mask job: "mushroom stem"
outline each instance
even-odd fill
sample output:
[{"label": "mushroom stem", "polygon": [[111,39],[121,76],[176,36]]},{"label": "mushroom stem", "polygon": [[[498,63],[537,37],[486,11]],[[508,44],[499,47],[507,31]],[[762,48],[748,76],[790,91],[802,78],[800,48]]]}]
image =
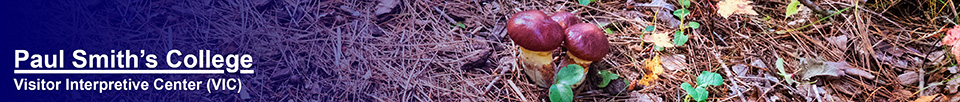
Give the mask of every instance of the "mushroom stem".
[{"label": "mushroom stem", "polygon": [[525,73],[539,86],[544,87],[549,87],[553,82],[554,76],[556,71],[555,66],[552,62],[552,51],[534,51],[525,49],[521,47],[521,60],[523,64],[523,68]]},{"label": "mushroom stem", "polygon": [[585,71],[589,68],[589,65],[594,61],[585,60],[572,55],[573,54],[567,54],[568,57],[573,60],[574,64],[576,64],[582,66],[583,66]]}]

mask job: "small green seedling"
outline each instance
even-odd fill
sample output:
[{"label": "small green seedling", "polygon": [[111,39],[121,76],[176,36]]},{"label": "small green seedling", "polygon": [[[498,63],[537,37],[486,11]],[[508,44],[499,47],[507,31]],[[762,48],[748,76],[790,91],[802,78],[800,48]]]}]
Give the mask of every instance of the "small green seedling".
[{"label": "small green seedling", "polygon": [[785,15],[789,18],[790,16],[799,12],[798,5],[799,7],[800,2],[797,0],[791,0],[790,4],[787,5],[789,6],[787,6]]},{"label": "small green seedling", "polygon": [[612,34],[615,32],[610,28],[605,28],[603,31],[608,34]]},{"label": "small green seedling", "polygon": [[618,79],[619,75],[606,70],[601,70],[603,71],[598,72],[598,75],[600,75],[602,79],[601,83],[597,85],[598,87],[602,88],[607,86],[611,80],[613,80]]},{"label": "small green seedling", "polygon": [[579,3],[585,6],[587,6],[589,3],[597,1],[598,0],[578,0]]},{"label": "small green seedling", "polygon": [[684,34],[682,31],[676,31],[674,37],[673,41],[675,46],[681,46],[686,43],[689,38],[689,36]]},{"label": "small green seedling", "polygon": [[704,102],[707,98],[709,95],[708,90],[707,92],[706,87],[709,85],[717,86],[718,85],[722,85],[723,83],[723,79],[720,74],[715,73],[706,71],[702,71],[700,75],[697,78],[697,85],[698,86],[694,87],[690,84],[685,82],[681,84],[681,88],[686,91],[687,95],[688,93],[688,98],[692,97],[695,100],[699,102]]},{"label": "small green seedling", "polygon": [[783,59],[778,57],[775,63],[775,67],[777,68],[779,72],[778,74],[782,76],[785,81],[789,84],[800,83],[792,79],[793,74],[787,73],[785,70],[784,65],[784,61]]},{"label": "small green seedling", "polygon": [[585,77],[583,67],[575,64],[570,64],[560,70],[557,74],[555,78],[556,83],[552,85],[549,90],[549,97],[552,102],[572,102],[574,97],[571,85],[575,84],[581,80]]},{"label": "small green seedling", "polygon": [[652,32],[656,29],[655,26],[651,25],[650,26],[646,26],[644,30],[646,31],[644,32]]},{"label": "small green seedling", "polygon": [[[683,8],[673,11],[673,15],[678,17],[679,19],[680,17],[681,22],[684,22],[684,18],[690,14],[692,12],[687,9],[685,9],[691,5],[691,0],[678,0],[678,2],[682,7]],[[689,38],[689,36],[683,33],[685,32],[682,30],[686,28],[681,26],[680,30],[676,31],[674,37],[673,41],[674,45],[679,46],[681,46],[687,42]],[[689,22],[688,24],[687,22],[687,27],[694,29],[700,28],[700,24],[697,22]]]}]

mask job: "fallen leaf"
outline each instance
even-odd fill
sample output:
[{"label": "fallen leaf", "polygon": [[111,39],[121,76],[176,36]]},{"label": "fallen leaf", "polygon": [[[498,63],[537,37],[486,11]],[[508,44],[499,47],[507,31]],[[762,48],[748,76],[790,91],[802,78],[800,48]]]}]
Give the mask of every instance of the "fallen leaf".
[{"label": "fallen leaf", "polygon": [[858,76],[868,79],[874,79],[875,77],[875,76],[868,72],[863,70],[861,70],[857,68],[849,68],[847,69],[843,69],[843,70],[847,75]]},{"label": "fallen leaf", "polygon": [[686,59],[686,58],[684,55],[680,54],[676,54],[676,55],[661,57],[661,62],[664,68],[668,71],[673,71],[685,69],[687,68]]},{"label": "fallen leaf", "polygon": [[902,74],[898,75],[898,77],[897,77],[901,84],[905,85],[909,85],[918,82],[918,74],[916,72],[910,71],[909,72]]},{"label": "fallen leaf", "polygon": [[659,74],[663,73],[663,66],[661,65],[661,61],[659,55],[656,55],[654,58],[644,61],[644,65],[645,71],[648,71],[638,83],[645,86],[650,84],[648,83],[651,82],[659,78]]},{"label": "fallen leaf", "polygon": [[[933,65],[941,65],[941,63],[950,63],[948,62],[944,62],[945,51],[943,50],[938,50],[940,51],[936,51],[929,53],[929,56],[927,56],[923,57],[927,60],[931,60],[928,62],[924,64]],[[955,73],[955,71],[951,71],[951,73]]]},{"label": "fallen leaf", "polygon": [[642,52],[644,51],[644,48],[642,46],[636,45],[632,45],[628,47],[630,49],[635,51]]},{"label": "fallen leaf", "polygon": [[752,61],[750,65],[756,67],[763,68],[763,69],[767,68],[766,64],[761,60],[760,59],[756,59]]},{"label": "fallen leaf", "polygon": [[951,73],[957,73],[958,71],[958,67],[956,66],[950,66],[952,67],[947,67],[947,70]]},{"label": "fallen leaf", "polygon": [[657,95],[658,94],[650,93],[640,93],[640,91],[634,91],[630,93],[630,97],[632,98],[626,99],[626,101],[631,102],[648,102],[646,101],[655,102],[663,102],[662,98]]},{"label": "fallen leaf", "polygon": [[657,46],[664,47],[674,47],[674,45],[673,45],[670,37],[665,33],[657,33],[645,36],[644,36],[643,40],[646,42],[650,42]]},{"label": "fallen leaf", "polygon": [[742,0],[725,0],[717,3],[717,12],[722,16],[727,19],[730,15],[735,14],[742,14],[757,15],[759,14],[755,11],[751,9],[754,8],[750,5],[748,4],[752,3],[752,1]]},{"label": "fallen leaf", "polygon": [[916,100],[910,102],[930,102],[938,96],[940,95],[938,93],[937,95],[921,96],[916,99]]},{"label": "fallen leaf", "polygon": [[739,76],[745,76],[748,70],[749,70],[747,65],[742,64],[738,64],[731,67],[732,68],[734,73],[735,73]]},{"label": "fallen leaf", "polygon": [[958,88],[960,88],[960,80],[959,80],[953,79],[955,80],[952,80],[946,83],[945,88],[946,92],[949,94],[957,93],[958,92]]},{"label": "fallen leaf", "polygon": [[837,77],[845,75],[853,75],[862,77],[870,79],[874,78],[875,76],[868,72],[858,69],[844,61],[836,62],[826,61],[822,61],[815,59],[807,59],[801,61],[804,69],[801,71],[802,79],[808,80],[813,77],[818,76],[828,76]]},{"label": "fallen leaf", "polygon": [[847,45],[848,41],[849,43],[848,37],[844,36],[846,35],[840,35],[842,36],[829,37],[825,38],[826,40],[838,48],[843,51],[846,51],[847,49],[846,45]]},{"label": "fallen leaf", "polygon": [[399,3],[399,1],[397,0],[378,0],[381,2],[376,5],[376,10],[373,12],[377,15],[379,15],[387,13],[393,10],[393,8],[397,6]]},{"label": "fallen leaf", "polygon": [[818,76],[828,76],[837,77],[842,73],[843,73],[840,69],[835,67],[830,67],[833,65],[830,65],[822,61],[814,59],[807,59],[805,60],[801,60],[802,65],[800,65],[804,68],[799,73],[803,76],[801,78],[804,80],[808,80],[813,77]]}]

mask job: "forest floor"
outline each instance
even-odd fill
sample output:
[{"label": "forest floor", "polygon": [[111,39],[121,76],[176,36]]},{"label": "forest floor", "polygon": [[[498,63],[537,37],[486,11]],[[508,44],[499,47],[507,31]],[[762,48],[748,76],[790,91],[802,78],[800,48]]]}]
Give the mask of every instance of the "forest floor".
[{"label": "forest floor", "polygon": [[[538,87],[524,74],[518,60],[519,49],[507,35],[505,27],[508,18],[516,12],[528,10],[539,10],[550,14],[560,11],[568,11],[588,22],[611,30],[607,36],[612,52],[589,68],[588,73],[607,71],[615,73],[636,87],[620,94],[608,88],[595,87],[602,80],[596,74],[587,74],[585,84],[575,88],[575,101],[693,101],[681,87],[682,83],[698,83],[698,76],[704,72],[720,73],[723,85],[705,87],[708,93],[706,101],[730,101],[767,102],[778,101],[797,102],[874,101],[879,102],[925,100],[957,102],[960,98],[957,93],[957,68],[949,47],[940,43],[946,30],[952,28],[958,23],[957,1],[931,0],[813,0],[808,4],[801,4],[792,16],[785,15],[792,0],[747,0],[757,14],[736,14],[725,18],[718,13],[718,2],[726,0],[693,0],[687,8],[690,14],[682,19],[673,15],[673,10],[684,9],[677,0],[600,0],[584,5],[576,1],[478,0],[434,1],[400,0],[330,0],[302,3],[269,2],[264,8],[273,8],[280,12],[293,12],[289,18],[303,18],[286,20],[286,16],[279,17],[281,23],[300,26],[277,26],[281,31],[306,32],[304,36],[282,41],[292,42],[289,48],[315,51],[290,54],[308,57],[319,62],[305,62],[293,73],[310,75],[290,86],[317,92],[298,93],[297,89],[264,91],[289,94],[264,97],[273,100],[290,99],[307,100],[428,101],[548,101],[548,88]],[[655,45],[643,40],[645,35],[665,33],[675,38],[674,32],[682,29],[689,38],[685,45],[655,50]],[[662,73],[652,73],[648,64],[662,64]],[[650,75],[658,75],[645,85],[635,84]],[[700,26],[694,29],[686,27],[687,22],[698,22]],[[291,9],[289,4],[306,6]],[[279,71],[265,71],[269,73],[292,73]],[[823,13],[808,8],[820,8]],[[295,43],[315,43],[306,46]]]}]

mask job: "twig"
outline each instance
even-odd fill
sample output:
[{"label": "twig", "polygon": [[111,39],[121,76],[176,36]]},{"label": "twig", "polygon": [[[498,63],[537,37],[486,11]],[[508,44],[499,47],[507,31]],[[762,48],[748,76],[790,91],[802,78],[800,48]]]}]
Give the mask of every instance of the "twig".
[{"label": "twig", "polygon": [[442,16],[447,19],[451,24],[457,24],[457,21],[454,19],[450,17],[448,17],[450,16],[446,14],[445,11],[440,10],[440,9],[435,6],[433,7],[438,13],[439,11],[440,15],[444,15]]},{"label": "twig", "polygon": [[[906,31],[906,29],[898,23],[891,20],[884,16],[880,14],[864,8],[856,7],[858,9],[866,12],[869,13],[876,15],[881,18],[891,23],[900,28],[900,30]],[[841,4],[841,5],[853,7],[853,5],[845,3],[839,2],[836,4]]]},{"label": "twig", "polygon": [[517,88],[517,87],[512,80],[506,80],[508,83],[512,88],[518,95],[521,99],[524,102],[529,102],[525,97],[522,92],[521,92],[519,88]]},{"label": "twig", "polygon": [[[731,79],[730,81],[733,87],[732,88],[734,89],[730,89],[735,93],[741,93],[736,96],[737,97],[743,97],[742,94],[742,92],[739,92],[741,88],[740,87],[738,83],[737,85],[737,80],[735,79],[736,77],[732,75],[729,67],[724,63],[719,54],[718,55],[716,49],[712,49],[714,50],[712,52],[714,56],[721,65],[722,69],[724,69],[726,73],[726,76]],[[741,101],[743,102],[747,101],[743,98],[741,98]],[[723,100],[720,101],[725,101],[731,98],[727,98]],[[699,82],[698,84],[700,84]]]},{"label": "twig", "polygon": [[508,71],[506,68],[502,68],[501,70],[496,76],[485,88],[483,92],[483,93],[487,93],[493,86],[494,84],[495,83],[500,80],[504,73]]}]

